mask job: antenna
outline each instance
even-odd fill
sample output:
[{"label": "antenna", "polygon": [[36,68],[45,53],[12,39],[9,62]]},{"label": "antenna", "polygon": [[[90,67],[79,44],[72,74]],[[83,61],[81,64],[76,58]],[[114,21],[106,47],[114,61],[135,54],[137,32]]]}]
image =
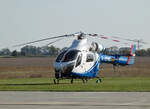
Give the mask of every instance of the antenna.
[{"label": "antenna", "polygon": [[141,46],[142,48],[142,44],[147,44],[145,41],[144,43],[142,39],[138,39],[130,40],[129,38],[129,41],[132,41],[137,43],[137,47],[139,51]]}]

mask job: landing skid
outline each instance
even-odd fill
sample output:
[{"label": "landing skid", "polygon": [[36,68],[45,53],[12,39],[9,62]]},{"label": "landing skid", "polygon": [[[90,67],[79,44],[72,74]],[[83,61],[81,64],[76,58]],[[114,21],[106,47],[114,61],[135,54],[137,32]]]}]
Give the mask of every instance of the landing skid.
[{"label": "landing skid", "polygon": [[88,79],[86,78],[87,79],[82,79],[82,80],[84,84],[87,83],[88,83]]},{"label": "landing skid", "polygon": [[[54,84],[59,84],[59,81],[64,79],[54,79],[53,82],[54,80]],[[96,83],[100,84],[101,82],[102,84],[102,78],[100,78],[96,80]],[[82,81],[84,84],[88,83],[88,79],[82,79]],[[72,85],[74,83],[74,79],[71,79],[70,82]]]},{"label": "landing skid", "polygon": [[53,82],[54,80],[54,84],[59,84],[59,79],[54,79]]},{"label": "landing skid", "polygon": [[[84,84],[88,83],[88,79],[91,79],[89,78],[84,77],[82,78],[75,77],[77,78],[75,78],[71,76],[70,77],[63,74],[55,73],[55,79],[53,80],[54,82],[54,84],[59,84],[59,81],[62,80],[66,79],[70,79],[70,83],[73,84],[74,83],[74,79],[81,79],[83,83]],[[100,83],[98,84],[102,83],[102,78],[100,77],[96,77],[99,79],[95,81],[97,82],[95,83]]]},{"label": "landing skid", "polygon": [[[54,84],[59,84],[59,81],[65,79],[63,78],[56,78],[53,80]],[[88,83],[88,79],[86,78],[83,79],[82,77],[82,81],[85,85],[85,83]],[[72,84],[74,83],[74,79],[72,78],[70,81],[71,85]]]},{"label": "landing skid", "polygon": [[[59,81],[62,80],[63,80],[63,78],[59,79],[57,78],[53,80],[54,82],[54,84],[59,84]],[[73,84],[74,80],[72,79],[71,78],[70,83]]]},{"label": "landing skid", "polygon": [[96,80],[96,83],[100,83],[98,84],[102,83],[102,78],[98,78],[100,79]]}]

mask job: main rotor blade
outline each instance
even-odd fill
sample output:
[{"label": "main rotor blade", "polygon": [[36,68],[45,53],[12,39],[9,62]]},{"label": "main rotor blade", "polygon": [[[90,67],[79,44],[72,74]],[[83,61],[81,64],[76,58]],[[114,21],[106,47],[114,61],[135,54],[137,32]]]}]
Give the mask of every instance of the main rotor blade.
[{"label": "main rotor blade", "polygon": [[47,46],[52,44],[58,41],[63,40],[63,37],[62,39],[58,39],[54,41],[47,44]]},{"label": "main rotor blade", "polygon": [[52,39],[60,38],[65,37],[74,36],[74,34],[69,34],[67,35],[56,36],[54,37],[46,38],[38,40],[25,43],[21,44],[15,45],[12,47],[16,47],[25,45],[39,42]]},{"label": "main rotor blade", "polygon": [[134,40],[132,39],[128,39],[120,37],[112,36],[113,38],[117,38],[129,41],[135,42],[139,42],[145,44],[146,44],[148,43],[141,40],[135,39]]}]

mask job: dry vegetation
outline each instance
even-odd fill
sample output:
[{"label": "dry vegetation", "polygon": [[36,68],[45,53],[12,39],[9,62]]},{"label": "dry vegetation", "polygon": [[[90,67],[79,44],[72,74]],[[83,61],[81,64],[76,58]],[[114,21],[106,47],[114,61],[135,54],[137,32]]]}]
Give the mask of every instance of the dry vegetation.
[{"label": "dry vegetation", "polygon": [[[44,77],[54,77],[54,74],[53,63],[55,59],[54,58],[46,57],[31,57],[33,58],[29,57],[30,58],[25,57],[27,58],[0,58],[0,79],[15,78],[28,78],[33,77],[31,78]],[[121,76],[150,76],[150,57],[136,57],[136,61],[134,65],[131,66],[119,67],[118,72],[113,72],[113,70],[112,65],[104,64],[103,63],[102,68],[100,72],[100,75],[104,77],[109,76],[114,76],[112,77]]]},{"label": "dry vegetation", "polygon": [[31,77],[35,78],[38,77],[52,77],[54,73],[53,66],[53,64],[54,58],[44,57],[39,57],[37,58],[0,58],[0,78],[22,78]]},{"label": "dry vegetation", "polygon": [[140,76],[150,76],[150,57],[136,57],[135,62],[135,64],[134,65],[126,66],[120,66],[117,72],[113,72],[113,71],[112,65],[108,64],[110,65],[106,64],[103,64],[103,69],[101,75],[104,76],[133,76],[131,77]]}]

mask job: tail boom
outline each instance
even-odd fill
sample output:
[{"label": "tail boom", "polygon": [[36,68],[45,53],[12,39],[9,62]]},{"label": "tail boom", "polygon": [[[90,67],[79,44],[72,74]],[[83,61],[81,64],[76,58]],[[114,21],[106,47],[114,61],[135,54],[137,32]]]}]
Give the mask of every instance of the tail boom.
[{"label": "tail boom", "polygon": [[100,58],[102,63],[108,63],[116,65],[130,65],[134,64],[135,56],[136,45],[132,45],[130,51],[129,55],[128,56],[114,55],[101,55]]}]

